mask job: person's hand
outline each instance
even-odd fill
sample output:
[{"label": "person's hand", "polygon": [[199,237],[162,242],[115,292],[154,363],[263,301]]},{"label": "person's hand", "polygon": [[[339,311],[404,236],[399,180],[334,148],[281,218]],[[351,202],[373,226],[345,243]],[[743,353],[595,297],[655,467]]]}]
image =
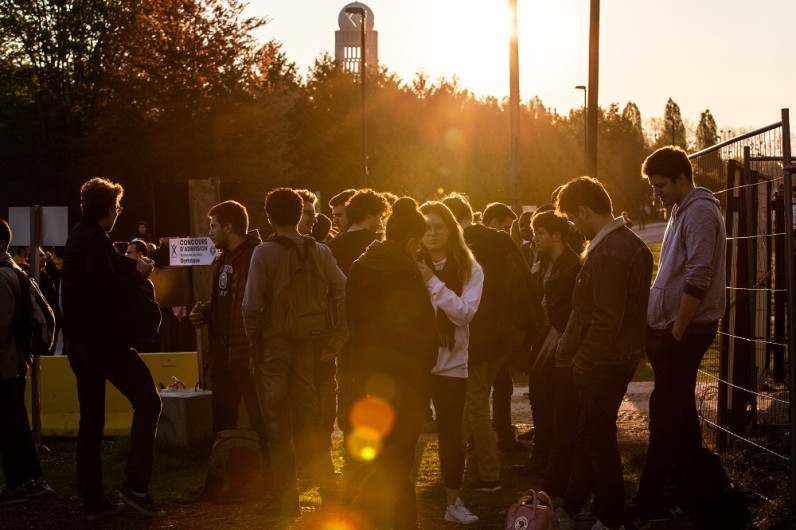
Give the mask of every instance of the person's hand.
[{"label": "person's hand", "polygon": [[190,322],[197,328],[202,327],[205,323],[205,316],[206,310],[208,306],[206,302],[198,302],[193,307],[189,317]]},{"label": "person's hand", "polygon": [[425,282],[428,282],[434,275],[433,271],[426,263],[422,261],[418,261],[418,266],[422,276]]},{"label": "person's hand", "polygon": [[136,266],[136,270],[141,274],[142,278],[147,279],[150,275],[154,269],[154,262],[148,258],[143,257],[137,261]]}]

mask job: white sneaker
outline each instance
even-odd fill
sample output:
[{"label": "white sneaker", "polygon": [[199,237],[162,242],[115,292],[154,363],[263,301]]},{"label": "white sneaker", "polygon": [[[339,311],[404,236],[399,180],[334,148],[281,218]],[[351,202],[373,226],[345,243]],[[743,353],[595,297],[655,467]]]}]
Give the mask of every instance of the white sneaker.
[{"label": "white sneaker", "polygon": [[[591,530],[611,530],[610,528],[604,525],[601,521],[597,520],[594,525],[593,525]],[[624,525],[620,525],[617,529],[618,530],[625,530],[625,529]]]},{"label": "white sneaker", "polygon": [[467,508],[465,507],[460,498],[457,497],[455,503],[447,507],[444,519],[449,522],[453,522],[466,525],[469,524],[473,524],[479,522],[479,518],[475,515]]},{"label": "white sneaker", "polygon": [[559,520],[559,530],[575,530],[575,520],[562,508],[558,508],[555,513]]}]

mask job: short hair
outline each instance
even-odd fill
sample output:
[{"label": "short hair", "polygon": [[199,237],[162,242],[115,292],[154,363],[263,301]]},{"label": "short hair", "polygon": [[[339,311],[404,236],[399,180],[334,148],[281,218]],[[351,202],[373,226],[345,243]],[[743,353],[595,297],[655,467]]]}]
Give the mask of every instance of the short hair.
[{"label": "short hair", "polygon": [[306,189],[297,189],[293,191],[295,191],[301,198],[303,202],[310,202],[314,205],[317,201],[317,196],[312,192]]},{"label": "short hair", "polygon": [[12,239],[12,232],[8,223],[4,219],[0,219],[0,251],[7,251],[11,243]]},{"label": "short hair", "polygon": [[332,226],[332,222],[330,218],[324,214],[321,213],[316,216],[316,220],[311,229],[310,235],[318,242],[324,243],[329,237]]},{"label": "short hair", "polygon": [[292,226],[297,225],[301,217],[304,204],[304,201],[297,191],[290,188],[282,187],[271,190],[265,197],[265,210],[273,223],[277,226]]},{"label": "short hair", "polygon": [[571,180],[561,187],[560,191],[556,199],[556,209],[558,213],[575,213],[580,206],[588,207],[597,214],[602,215],[607,215],[612,213],[612,204],[610,196],[601,182],[595,178],[582,176]]},{"label": "short hair", "polygon": [[496,219],[500,222],[507,218],[511,218],[513,220],[517,218],[516,214],[511,209],[508,205],[498,202],[494,202],[487,205],[483,212],[483,224],[488,226],[492,221]]},{"label": "short hair", "polygon": [[82,214],[87,220],[94,221],[98,221],[107,216],[109,209],[114,208],[123,196],[124,190],[122,186],[107,179],[100,177],[95,177],[86,182],[82,185],[80,190],[81,210]]},{"label": "short hair", "polygon": [[230,224],[233,232],[238,235],[244,236],[248,233],[249,220],[246,208],[238,202],[233,200],[227,200],[212,207],[208,213],[208,218],[216,217],[217,220],[221,225]]},{"label": "short hair", "polygon": [[390,216],[386,221],[385,236],[385,240],[403,243],[414,237],[420,240],[426,232],[427,226],[425,219],[418,209],[416,201],[409,197],[401,197],[393,204]]},{"label": "short hair", "polygon": [[137,250],[141,255],[145,256],[149,256],[149,249],[144,241],[136,239],[130,242],[128,246],[130,245],[135,246]]},{"label": "short hair", "polygon": [[397,195],[388,191],[384,191],[386,192],[381,192],[382,195],[386,200],[391,207],[399,198]]},{"label": "short hair", "polygon": [[148,223],[144,220],[139,220],[137,223],[137,227],[142,225],[148,228]]},{"label": "short hair", "polygon": [[547,210],[534,215],[531,221],[534,231],[538,231],[539,228],[543,228],[547,233],[551,235],[557,232],[561,235],[561,241],[566,244],[567,240],[567,236],[570,228],[569,223],[565,217],[550,210]]},{"label": "short hair", "polygon": [[344,206],[347,201],[357,193],[357,190],[353,189],[347,189],[332,197],[329,201],[328,204],[330,208],[334,208],[338,206]]},{"label": "short hair", "polygon": [[390,205],[382,194],[376,192],[370,189],[364,189],[359,191],[350,198],[346,204],[346,214],[350,225],[362,222],[369,215],[373,215],[378,217],[390,212]]},{"label": "short hair", "polygon": [[473,210],[466,195],[457,192],[453,192],[442,198],[442,202],[449,208],[459,222],[466,221],[473,223]]},{"label": "short hair", "polygon": [[693,175],[692,165],[686,153],[682,148],[674,146],[667,146],[659,149],[654,152],[643,162],[641,170],[643,178],[647,179],[652,176],[658,176],[670,179],[673,183],[682,173],[688,181],[692,181]]}]

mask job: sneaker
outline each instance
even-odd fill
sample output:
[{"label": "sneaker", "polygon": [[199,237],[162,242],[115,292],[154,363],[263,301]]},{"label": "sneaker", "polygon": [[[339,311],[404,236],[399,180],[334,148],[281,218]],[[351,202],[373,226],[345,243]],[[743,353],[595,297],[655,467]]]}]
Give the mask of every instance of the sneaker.
[{"label": "sneaker", "polygon": [[49,485],[43,477],[35,479],[31,479],[25,482],[24,487],[28,498],[39,498],[54,495],[56,495],[56,491]]},{"label": "sneaker", "polygon": [[[591,530],[611,530],[611,527],[605,526],[601,521],[597,520],[592,527]],[[613,527],[614,529],[619,530],[625,530],[625,526],[621,525],[618,527]]]},{"label": "sneaker", "polygon": [[143,514],[152,517],[162,517],[166,515],[166,512],[158,508],[157,507],[154,500],[151,495],[147,493],[142,496],[134,492],[125,486],[118,491],[119,500]]},{"label": "sneaker", "polygon": [[124,510],[124,504],[111,502],[103,498],[100,502],[95,505],[85,507],[84,512],[85,518],[89,521],[96,521],[105,517],[117,514]]},{"label": "sneaker", "polygon": [[535,432],[534,428],[532,428],[527,431],[516,436],[517,440],[524,441],[529,441],[533,440],[535,433]]},{"label": "sneaker", "polygon": [[262,505],[261,512],[264,515],[274,517],[296,517],[301,515],[301,511],[298,496],[287,501],[275,497],[266,500]]},{"label": "sneaker", "polygon": [[526,452],[529,450],[527,446],[519,442],[513,438],[505,438],[498,441],[498,447],[501,452]]},{"label": "sneaker", "polygon": [[449,522],[453,522],[466,525],[469,524],[473,524],[479,522],[479,518],[467,509],[462,502],[460,498],[457,497],[455,503],[447,507],[444,520]]},{"label": "sneaker", "polygon": [[575,530],[575,520],[562,508],[558,508],[555,513],[559,521],[559,530]]},{"label": "sneaker", "polygon": [[23,503],[29,500],[23,484],[13,490],[9,488],[4,484],[0,486],[0,506]]},{"label": "sneaker", "polygon": [[474,491],[493,492],[501,491],[502,487],[499,481],[486,481],[479,479],[475,479],[467,484],[467,488]]}]

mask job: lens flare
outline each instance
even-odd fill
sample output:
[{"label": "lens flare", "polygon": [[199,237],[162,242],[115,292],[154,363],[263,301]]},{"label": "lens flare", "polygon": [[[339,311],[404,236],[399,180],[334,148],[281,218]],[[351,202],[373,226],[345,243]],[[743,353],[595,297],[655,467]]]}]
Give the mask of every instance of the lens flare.
[{"label": "lens flare", "polygon": [[386,400],[376,396],[368,395],[359,400],[352,406],[349,418],[351,426],[354,428],[360,427],[372,430],[378,434],[382,438],[389,434],[392,429],[395,418],[395,414],[393,408]]},{"label": "lens flare", "polygon": [[382,448],[382,437],[377,430],[360,426],[353,429],[347,440],[347,449],[350,455],[359,460],[366,462],[371,461],[377,457]]},{"label": "lens flare", "polygon": [[365,385],[365,393],[370,396],[375,396],[383,399],[389,401],[395,396],[395,382],[391,377],[383,375],[375,375],[368,380]]}]

